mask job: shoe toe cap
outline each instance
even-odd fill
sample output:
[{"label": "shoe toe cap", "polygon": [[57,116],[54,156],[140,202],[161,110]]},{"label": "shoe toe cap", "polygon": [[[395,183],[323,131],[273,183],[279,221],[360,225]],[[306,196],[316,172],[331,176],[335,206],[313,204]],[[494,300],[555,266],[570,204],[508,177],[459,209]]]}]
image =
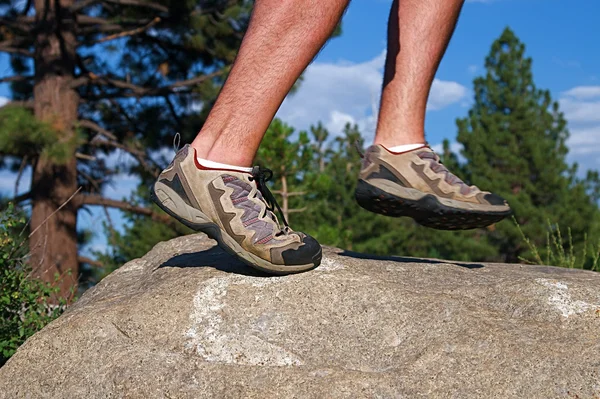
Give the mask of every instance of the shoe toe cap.
[{"label": "shoe toe cap", "polygon": [[506,200],[502,197],[496,194],[491,193],[487,193],[483,198],[489,205],[498,206],[508,206]]},{"label": "shoe toe cap", "polygon": [[302,239],[303,244],[296,249],[287,249],[281,253],[285,265],[295,266],[298,265],[313,264],[316,266],[320,265],[322,254],[322,249],[320,244],[312,237],[308,235],[304,235]]}]

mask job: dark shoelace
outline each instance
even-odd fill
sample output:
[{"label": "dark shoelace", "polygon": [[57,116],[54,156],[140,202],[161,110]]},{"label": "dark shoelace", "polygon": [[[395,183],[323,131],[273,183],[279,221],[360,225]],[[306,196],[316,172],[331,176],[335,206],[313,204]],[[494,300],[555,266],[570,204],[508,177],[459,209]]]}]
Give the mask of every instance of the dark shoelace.
[{"label": "dark shoelace", "polygon": [[266,168],[262,168],[258,166],[255,166],[252,171],[252,176],[251,181],[256,180],[258,189],[267,205],[267,210],[273,213],[277,210],[283,221],[285,227],[289,227],[287,220],[286,220],[283,212],[280,207],[275,198],[268,188],[266,183],[273,177],[273,173],[270,169]]}]

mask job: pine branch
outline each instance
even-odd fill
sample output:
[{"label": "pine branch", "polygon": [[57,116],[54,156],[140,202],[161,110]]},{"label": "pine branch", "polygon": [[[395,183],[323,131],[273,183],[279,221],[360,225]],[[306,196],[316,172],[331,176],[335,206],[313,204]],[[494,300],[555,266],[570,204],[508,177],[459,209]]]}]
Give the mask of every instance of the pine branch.
[{"label": "pine branch", "polygon": [[104,266],[101,262],[82,256],[78,256],[77,259],[78,262],[88,264],[88,265],[100,268],[104,268]]},{"label": "pine branch", "polygon": [[75,3],[68,9],[72,12],[76,12],[81,10],[86,7],[100,3],[109,3],[121,5],[138,6],[152,9],[163,12],[168,12],[169,8],[161,4],[138,0],[83,0]]},{"label": "pine branch", "polygon": [[[101,189],[99,183],[103,182],[101,181],[103,180],[96,180],[91,176],[85,172],[81,170],[79,170],[76,172],[80,175],[90,183],[96,191],[96,192],[100,193]],[[89,191],[91,190],[86,190]]]},{"label": "pine branch", "polygon": [[167,215],[163,215],[156,212],[149,208],[131,205],[130,203],[123,201],[105,198],[100,195],[86,195],[82,194],[76,198],[78,206],[86,205],[97,206],[101,206],[119,209],[137,214],[151,217],[152,220],[171,225],[171,226],[175,225],[175,221]]},{"label": "pine branch", "polygon": [[100,134],[109,139],[117,141],[118,140],[116,136],[114,134],[107,130],[103,128],[94,122],[89,120],[79,120],[77,123],[80,127],[87,128],[91,130],[95,131]]},{"label": "pine branch", "polygon": [[27,2],[25,6],[21,12],[21,16],[26,16],[30,9],[32,5],[32,0],[27,0]]},{"label": "pine branch", "polygon": [[27,193],[22,194],[15,197],[11,200],[9,201],[16,204],[22,202],[31,198],[31,192],[27,192]]},{"label": "pine branch", "polygon": [[101,2],[101,0],[82,0],[73,4],[69,9],[70,12],[74,13],[84,8]]},{"label": "pine branch", "polygon": [[[117,35],[121,33],[129,31],[133,29],[138,29],[152,23],[156,19],[139,19],[119,20],[119,23],[102,18],[83,15],[77,15],[77,23],[80,27],[78,34],[82,35],[109,34]],[[87,45],[91,46],[98,43],[98,41],[80,41],[77,46]],[[143,32],[146,29],[142,29],[139,33]]]},{"label": "pine branch", "polygon": [[88,15],[77,15],[77,23],[79,26],[86,25],[113,25],[122,26],[119,24],[117,24],[104,18],[90,16]]},{"label": "pine branch", "polygon": [[138,0],[104,0],[101,2],[123,5],[136,6],[148,8],[163,12],[168,12],[169,8],[163,5],[146,1]]},{"label": "pine branch", "polygon": [[30,32],[32,29],[35,21],[33,17],[20,16],[16,18],[6,18],[0,17],[0,25],[14,29],[26,33]]},{"label": "pine branch", "polygon": [[[102,76],[90,75],[80,77],[74,80],[71,87],[74,88],[87,84],[101,86],[111,86],[125,91],[114,93],[106,93],[99,96],[91,96],[81,95],[85,98],[90,99],[134,97],[140,97],[163,96],[178,93],[186,93],[191,91],[190,86],[198,85],[203,82],[214,78],[223,74],[223,70],[185,80],[179,81],[169,85],[161,87],[147,87],[135,85],[124,80],[114,79]],[[188,90],[183,90],[185,88]]]},{"label": "pine branch", "polygon": [[155,25],[161,21],[161,17],[156,17],[146,25],[133,29],[110,35],[98,40],[91,43],[94,44],[102,43],[121,38],[129,36],[137,35],[137,34],[141,33]]},{"label": "pine branch", "polygon": [[132,155],[145,170],[152,176],[156,177],[160,174],[160,170],[155,165],[151,165],[147,160],[149,158],[145,152],[140,150],[135,149],[128,146],[115,141],[108,141],[92,140],[91,145],[100,146],[106,146],[114,148],[120,149]]},{"label": "pine branch", "polygon": [[4,52],[8,53],[19,54],[28,57],[34,57],[34,53],[30,51],[23,48],[18,47],[22,42],[10,40],[6,41],[0,42],[0,52]]},{"label": "pine branch", "polygon": [[14,82],[30,80],[34,78],[34,76],[24,76],[14,75],[16,76],[11,76],[0,78],[0,83]]},{"label": "pine branch", "polygon": [[120,143],[115,135],[92,121],[88,120],[78,120],[78,125],[82,127],[87,128],[96,132],[108,139],[109,140],[98,140],[92,139],[89,144],[96,146],[106,146],[120,149],[132,155],[145,170],[152,176],[157,177],[160,172],[159,168],[155,165],[151,165],[152,162],[149,157],[144,151],[133,148],[125,144]]},{"label": "pine branch", "polygon": [[183,130],[183,124],[181,120],[181,119],[177,113],[174,105],[169,96],[164,96],[164,99],[167,104],[172,116],[176,123],[179,131]]}]

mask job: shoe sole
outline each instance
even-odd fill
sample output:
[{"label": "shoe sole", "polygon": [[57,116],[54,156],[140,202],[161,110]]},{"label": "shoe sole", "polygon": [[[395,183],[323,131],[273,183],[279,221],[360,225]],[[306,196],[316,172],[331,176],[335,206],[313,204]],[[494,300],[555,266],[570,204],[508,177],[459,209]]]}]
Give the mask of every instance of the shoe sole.
[{"label": "shoe sole", "polygon": [[212,239],[216,240],[218,244],[223,250],[251,267],[264,272],[277,275],[284,275],[304,272],[315,268],[319,265],[322,257],[322,249],[313,258],[313,263],[309,264],[288,266],[282,265],[277,265],[267,261],[245,250],[218,225],[210,220],[207,215],[185,203],[177,193],[164,184],[156,182],[150,191],[150,196],[153,202],[168,214],[192,230],[202,232]]},{"label": "shoe sole", "polygon": [[435,195],[427,194],[419,199],[410,199],[398,197],[368,183],[363,180],[359,180],[355,193],[355,197],[358,203],[362,208],[375,213],[393,217],[400,217],[405,216],[410,217],[423,226],[441,230],[466,230],[486,227],[502,220],[511,215],[512,211],[493,212],[489,211],[471,210],[450,207],[441,203]]}]

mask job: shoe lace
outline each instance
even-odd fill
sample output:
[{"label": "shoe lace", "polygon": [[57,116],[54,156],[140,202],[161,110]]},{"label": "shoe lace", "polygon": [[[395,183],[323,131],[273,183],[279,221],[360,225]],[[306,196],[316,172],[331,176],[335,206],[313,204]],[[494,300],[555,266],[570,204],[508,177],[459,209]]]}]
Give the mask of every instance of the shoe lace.
[{"label": "shoe lace", "polygon": [[272,193],[267,186],[267,182],[273,177],[273,173],[271,169],[255,166],[252,171],[251,181],[256,180],[258,190],[261,194],[263,199],[267,206],[266,211],[270,212],[273,216],[273,219],[278,223],[275,215],[274,214],[275,210],[277,210],[283,222],[285,227],[282,231],[287,231],[289,227],[287,220],[286,220],[283,212]]},{"label": "shoe lace", "polygon": [[460,192],[464,195],[469,194],[473,188],[468,185],[461,179],[448,170],[441,160],[439,156],[435,152],[431,151],[423,151],[417,155],[422,159],[426,159],[430,160],[430,167],[434,172],[446,175],[445,176],[445,180],[448,184],[452,185],[456,185],[460,186]]}]

